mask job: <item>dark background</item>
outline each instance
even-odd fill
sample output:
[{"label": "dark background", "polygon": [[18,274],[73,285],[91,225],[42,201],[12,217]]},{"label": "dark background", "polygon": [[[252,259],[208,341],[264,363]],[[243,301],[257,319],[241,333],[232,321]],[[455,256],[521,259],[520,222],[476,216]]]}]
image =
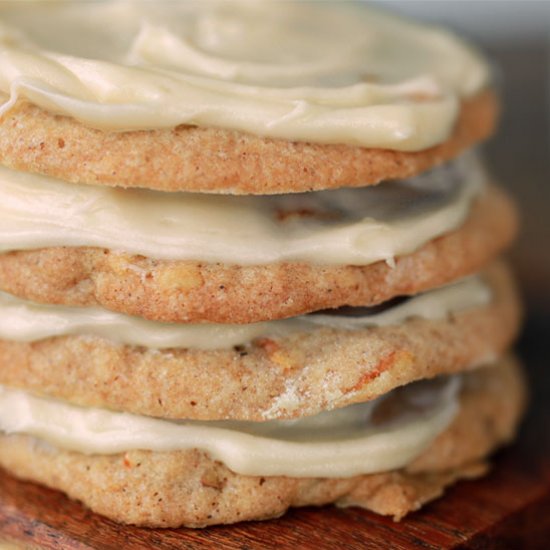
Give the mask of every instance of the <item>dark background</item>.
[{"label": "dark background", "polygon": [[[378,2],[382,7],[429,22],[438,23],[454,29],[461,35],[468,38],[485,52],[495,64],[497,83],[502,96],[503,109],[500,127],[494,138],[483,147],[490,167],[498,182],[505,186],[517,200],[521,209],[522,227],[518,241],[511,253],[514,268],[519,277],[530,315],[550,317],[550,1],[514,0],[436,0],[428,1],[406,0]],[[547,328],[550,340],[550,323]]]}]

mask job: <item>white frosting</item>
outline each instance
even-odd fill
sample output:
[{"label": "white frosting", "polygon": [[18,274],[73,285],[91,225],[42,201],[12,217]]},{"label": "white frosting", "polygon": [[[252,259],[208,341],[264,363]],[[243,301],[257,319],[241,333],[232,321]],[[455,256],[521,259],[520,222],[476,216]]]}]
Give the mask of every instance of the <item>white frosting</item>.
[{"label": "white frosting", "polygon": [[409,318],[440,319],[452,313],[488,304],[491,296],[490,288],[478,277],[472,277],[456,283],[415,296],[404,302],[381,312],[358,316],[345,316],[334,314],[313,314],[288,319],[240,325],[230,324],[172,324],[155,322],[110,311],[100,308],[83,308],[41,304],[25,301],[5,293],[0,293],[0,339],[29,342],[55,336],[74,335],[93,335],[123,344],[143,346],[156,349],[169,348],[185,348],[206,350],[225,349],[238,345],[245,345],[260,337],[285,337],[300,332],[307,332],[324,327],[342,330],[357,330],[372,326],[383,326],[399,324]]},{"label": "white frosting", "polygon": [[[0,387],[0,430],[10,434],[23,434],[32,436],[60,448],[88,454],[113,454],[135,449],[143,449],[162,452],[196,448],[203,450],[235,472],[246,475],[282,475],[294,477],[343,477],[391,470],[405,466],[423,451],[450,423],[458,410],[457,393],[460,379],[449,378],[441,380],[416,383],[397,390],[373,402],[360,404],[298,420],[255,422],[231,421],[169,421],[98,409],[87,409],[30,395],[21,391]],[[384,420],[377,422],[373,412],[384,399],[392,398],[392,393],[398,400],[397,412]]]},{"label": "white frosting", "polygon": [[[13,171],[0,167],[0,251],[59,246],[97,246],[155,258],[205,261],[244,265],[294,261],[328,264],[366,265],[381,260],[392,261],[394,257],[412,252],[427,242],[459,226],[467,217],[473,197],[479,193],[485,181],[485,173],[476,157],[468,154],[448,165],[412,179],[361,189],[344,189],[282,196],[225,196],[183,193],[166,193],[134,189],[121,189],[71,184],[42,176]],[[310,216],[311,212],[320,212],[320,216]],[[295,211],[307,215],[292,215]]]},{"label": "white frosting", "polygon": [[487,86],[490,71],[484,59],[450,32],[391,16],[358,2],[276,2],[253,0],[206,0],[181,2],[113,0],[100,2],[8,2],[0,2],[0,88],[7,96],[1,112],[7,111],[20,96],[53,112],[69,115],[95,128],[119,130],[171,127],[183,123],[234,129],[264,136],[329,143],[344,143],[416,151],[444,141],[452,130],[462,97],[469,96]]}]

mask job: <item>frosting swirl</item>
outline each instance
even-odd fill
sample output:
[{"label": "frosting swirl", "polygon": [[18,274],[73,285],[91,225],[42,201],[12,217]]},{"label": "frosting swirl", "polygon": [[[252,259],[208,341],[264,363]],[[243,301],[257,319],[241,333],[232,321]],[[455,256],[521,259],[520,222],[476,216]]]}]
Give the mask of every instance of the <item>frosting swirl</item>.
[{"label": "frosting swirl", "polygon": [[6,95],[0,113],[5,112],[21,97],[53,112],[69,115],[92,127],[108,130],[167,128],[182,124],[227,128],[270,137],[326,143],[342,143],[409,151],[422,150],[445,140],[453,128],[461,98],[471,96],[487,85],[490,70],[483,59],[455,36],[440,29],[404,20],[354,2],[274,2],[254,0],[207,0],[183,2],[152,2],[113,0],[98,3],[61,1],[55,2],[2,2],[0,9],[0,90]]}]

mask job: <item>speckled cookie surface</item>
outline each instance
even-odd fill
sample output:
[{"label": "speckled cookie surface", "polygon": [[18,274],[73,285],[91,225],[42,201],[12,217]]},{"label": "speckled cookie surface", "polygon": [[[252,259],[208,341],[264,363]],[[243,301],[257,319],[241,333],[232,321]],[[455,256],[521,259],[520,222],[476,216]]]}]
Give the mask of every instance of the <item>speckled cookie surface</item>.
[{"label": "speckled cookie surface", "polygon": [[455,157],[462,151],[490,135],[496,123],[498,104],[495,94],[489,90],[463,102],[453,135],[441,145],[415,153],[337,145],[322,145],[263,138],[221,129],[180,126],[172,130],[141,131],[108,133],[86,127],[71,118],[56,116],[23,101],[0,118],[0,163],[14,169],[45,174],[73,182],[147,188],[168,191],[184,190],[189,191],[258,194],[283,193],[373,184],[382,180],[409,177]]},{"label": "speckled cookie surface", "polygon": [[512,437],[525,402],[525,389],[520,370],[511,360],[505,360],[498,366],[480,370],[466,376],[460,400],[460,411],[450,426],[436,438],[429,448],[404,470],[342,479],[267,477],[237,475],[199,450],[162,453],[135,451],[109,456],[88,456],[72,452],[59,451],[22,436],[1,436],[0,441],[0,465],[19,477],[40,482],[65,492],[71,497],[82,501],[93,510],[120,522],[149,526],[172,527],[183,525],[195,527],[280,516],[291,506],[320,505],[332,502],[346,506],[350,505],[361,506],[398,519],[418,508],[425,502],[441,495],[445,486],[460,478],[479,475],[484,472],[483,460],[489,452]]},{"label": "speckled cookie surface", "polygon": [[508,270],[500,264],[488,269],[485,278],[492,288],[492,302],[487,305],[456,313],[440,320],[410,319],[397,325],[349,331],[324,328],[283,338],[263,338],[236,349],[208,351],[179,349],[157,350],[115,344],[97,337],[73,336],[52,338],[34,343],[0,341],[0,384],[24,389],[86,406],[95,406],[154,416],[171,418],[264,420],[274,418],[292,418],[375,398],[402,384],[443,373],[457,372],[482,364],[501,354],[510,344],[517,332],[520,317],[517,296]]},{"label": "speckled cookie surface", "polygon": [[379,262],[365,266],[341,266],[300,263],[285,263],[245,266],[189,261],[156,260],[97,248],[56,248],[5,253],[0,255],[0,289],[23,298],[44,303],[75,305],[100,305],[108,309],[159,321],[186,322],[246,323],[294,316],[313,311],[345,305],[362,306],[380,303],[397,296],[413,294],[448,282],[479,270],[509,244],[516,231],[516,213],[514,205],[502,190],[492,185],[473,205],[470,215],[461,227],[426,244],[411,254],[397,258],[395,267]]}]

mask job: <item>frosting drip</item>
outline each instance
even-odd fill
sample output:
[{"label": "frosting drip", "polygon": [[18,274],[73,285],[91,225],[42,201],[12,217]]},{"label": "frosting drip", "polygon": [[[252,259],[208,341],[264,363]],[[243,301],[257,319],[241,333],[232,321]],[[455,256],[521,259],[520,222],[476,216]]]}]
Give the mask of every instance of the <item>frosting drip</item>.
[{"label": "frosting drip", "polygon": [[[0,432],[30,435],[60,448],[88,454],[113,454],[135,449],[142,449],[163,452],[197,448],[203,450],[235,472],[246,475],[282,475],[294,477],[343,477],[391,470],[405,466],[417,456],[450,424],[458,409],[457,395],[460,384],[457,377],[415,383],[398,389],[374,401],[291,421],[246,422],[242,421],[170,421],[98,409],[87,409],[56,401],[35,397],[21,391],[0,387]],[[393,401],[384,412],[384,402]]]},{"label": "frosting drip", "polygon": [[410,253],[429,241],[460,226],[468,215],[471,202],[485,184],[485,173],[476,156],[467,154],[450,164],[409,180],[390,182],[374,187],[274,196],[228,196],[185,193],[166,193],[135,189],[122,189],[70,184],[42,176],[13,171],[0,166],[0,251],[62,246],[95,246],[160,259],[189,260],[245,265],[255,265],[289,261],[299,261],[322,264],[364,265]]},{"label": "frosting drip", "polygon": [[227,128],[270,137],[326,143],[340,143],[414,151],[425,149],[445,140],[454,126],[461,98],[475,94],[487,85],[489,78],[488,64],[471,48],[450,33],[437,28],[410,22],[355,2],[274,2],[253,0],[147,1],[114,0],[99,2],[61,2],[2,2],[0,8],[0,89],[6,96],[1,112],[6,112],[18,98],[24,98],[46,109],[76,118],[89,126],[109,130],[153,129],[186,124]]}]

